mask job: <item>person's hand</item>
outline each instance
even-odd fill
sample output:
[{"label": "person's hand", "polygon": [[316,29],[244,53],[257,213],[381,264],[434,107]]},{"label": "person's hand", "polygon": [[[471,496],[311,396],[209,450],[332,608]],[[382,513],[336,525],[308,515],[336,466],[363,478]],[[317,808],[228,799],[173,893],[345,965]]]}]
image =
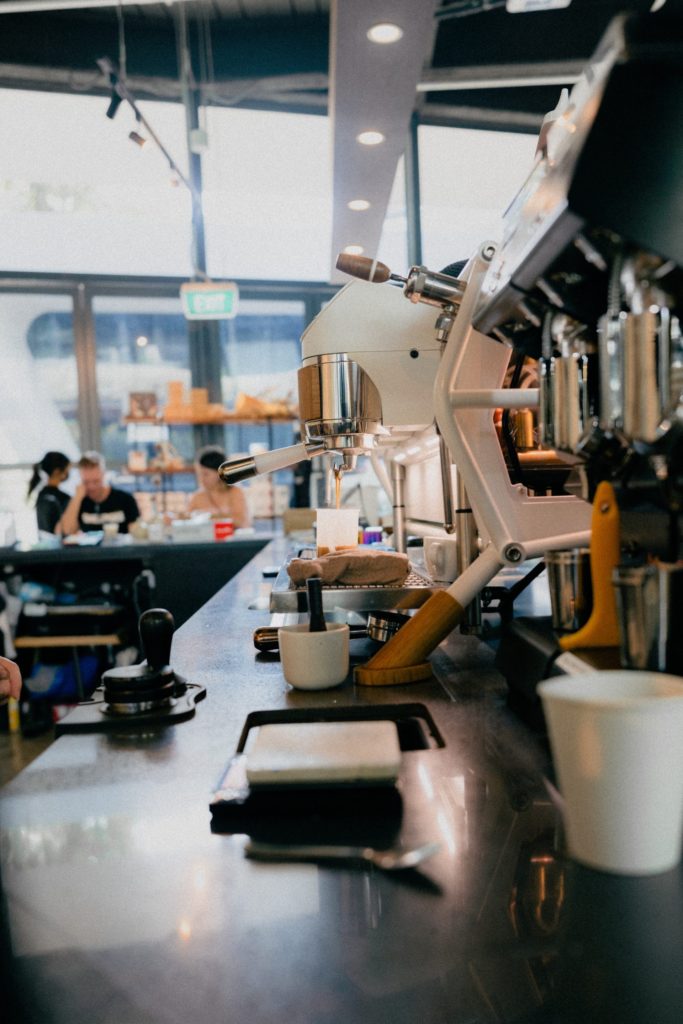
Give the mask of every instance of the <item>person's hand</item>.
[{"label": "person's hand", "polygon": [[18,699],[20,695],[22,680],[20,671],[17,665],[7,658],[0,657],[0,697],[5,697],[9,696]]},{"label": "person's hand", "polygon": [[74,500],[80,504],[86,495],[86,490],[84,485],[81,482],[76,488],[74,495]]}]

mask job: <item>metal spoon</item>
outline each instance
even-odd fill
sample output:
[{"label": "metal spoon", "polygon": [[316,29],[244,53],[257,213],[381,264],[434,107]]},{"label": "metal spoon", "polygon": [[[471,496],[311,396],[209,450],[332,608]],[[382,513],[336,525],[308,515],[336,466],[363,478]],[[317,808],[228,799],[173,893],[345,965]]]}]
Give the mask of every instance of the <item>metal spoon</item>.
[{"label": "metal spoon", "polygon": [[245,845],[245,855],[251,859],[286,862],[323,862],[327,861],[369,863],[382,870],[391,871],[413,868],[436,853],[440,848],[439,842],[429,842],[417,847],[405,850],[378,850],[371,847],[338,846],[328,845],[321,846],[311,845],[300,846],[272,844],[252,840]]}]

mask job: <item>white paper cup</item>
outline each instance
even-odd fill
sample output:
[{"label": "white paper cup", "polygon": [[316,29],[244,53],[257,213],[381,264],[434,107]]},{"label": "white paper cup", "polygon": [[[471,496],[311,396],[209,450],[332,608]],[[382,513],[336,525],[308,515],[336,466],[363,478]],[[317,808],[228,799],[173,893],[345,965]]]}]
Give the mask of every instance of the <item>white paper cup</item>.
[{"label": "white paper cup", "polygon": [[359,513],[358,509],[316,509],[316,547],[318,556],[336,551],[354,548],[358,546]]},{"label": "white paper cup", "polygon": [[331,688],[342,683],[349,672],[349,625],[344,623],[329,623],[325,632],[310,632],[308,622],[297,625],[279,627],[278,640],[281,662],[286,682],[299,689],[316,690]]},{"label": "white paper cup", "polygon": [[569,853],[578,861],[590,867],[625,875],[650,875],[670,870],[680,861],[683,826],[683,677],[639,671],[606,671],[548,680],[539,685],[560,792],[564,800],[564,811]]}]

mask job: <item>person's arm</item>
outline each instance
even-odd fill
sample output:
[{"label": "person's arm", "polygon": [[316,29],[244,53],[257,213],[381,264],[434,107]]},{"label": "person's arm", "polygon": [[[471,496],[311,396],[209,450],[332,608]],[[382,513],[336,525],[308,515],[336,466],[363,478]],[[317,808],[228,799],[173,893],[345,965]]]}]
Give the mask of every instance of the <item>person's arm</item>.
[{"label": "person's arm", "polygon": [[70,501],[63,515],[55,528],[55,532],[65,536],[78,532],[79,526],[79,515],[83,499],[85,496],[85,488],[79,484],[73,497]]},{"label": "person's arm", "polygon": [[42,490],[36,502],[36,511],[37,523],[39,531],[54,533],[57,525],[61,517],[62,513],[58,500],[53,494],[46,494]]},{"label": "person's arm", "polygon": [[22,681],[21,673],[18,667],[15,663],[4,657],[0,657],[0,697],[10,696],[19,699]]},{"label": "person's arm", "polygon": [[187,507],[187,512],[202,511],[206,511],[208,507],[203,491],[199,490],[191,495],[188,502]]},{"label": "person's arm", "polygon": [[140,513],[138,504],[134,496],[129,494],[129,501],[124,511],[124,512],[129,529],[140,517]]},{"label": "person's arm", "polygon": [[247,527],[251,525],[251,521],[246,498],[244,491],[238,486],[233,486],[230,488],[232,511],[231,518],[233,519],[235,528]]}]

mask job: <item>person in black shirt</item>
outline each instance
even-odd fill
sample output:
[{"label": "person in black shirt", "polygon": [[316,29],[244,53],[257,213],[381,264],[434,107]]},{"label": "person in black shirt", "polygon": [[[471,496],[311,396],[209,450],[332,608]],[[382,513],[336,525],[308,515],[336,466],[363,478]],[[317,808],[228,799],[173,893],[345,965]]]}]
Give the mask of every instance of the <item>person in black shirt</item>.
[{"label": "person in black shirt", "polygon": [[29,499],[43,479],[45,483],[38,493],[36,504],[36,513],[39,531],[54,533],[57,525],[69,503],[71,497],[64,491],[60,490],[59,485],[69,477],[70,461],[66,454],[56,451],[48,451],[43,458],[33,466],[33,473],[28,488]]},{"label": "person in black shirt", "polygon": [[130,525],[138,519],[140,514],[135,498],[127,492],[111,487],[106,480],[105,473],[106,468],[104,458],[99,452],[85,452],[78,464],[81,476],[81,482],[69,504],[59,524],[59,529],[62,534],[72,534],[80,530],[85,532],[103,529],[105,524],[112,523],[117,524],[119,533],[128,533]]}]

